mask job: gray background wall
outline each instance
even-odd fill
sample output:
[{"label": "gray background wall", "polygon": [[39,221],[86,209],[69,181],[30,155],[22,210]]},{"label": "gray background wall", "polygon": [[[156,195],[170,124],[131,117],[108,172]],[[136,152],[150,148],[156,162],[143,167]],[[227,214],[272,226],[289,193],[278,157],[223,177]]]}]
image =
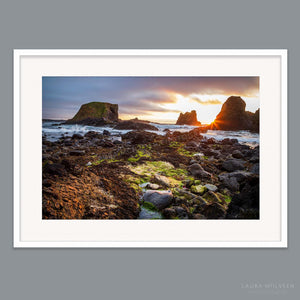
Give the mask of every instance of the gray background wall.
[{"label": "gray background wall", "polygon": [[[1,74],[0,87],[1,173],[0,216],[1,245],[0,290],[1,299],[191,299],[217,299],[225,297],[229,299],[295,299],[298,292],[299,263],[299,200],[297,189],[299,162],[298,156],[299,148],[297,121],[300,109],[299,100],[299,8],[296,1],[259,0],[245,1],[238,0],[216,1],[138,0],[82,1],[74,0],[28,1],[2,0],[0,11],[0,70]],[[104,249],[12,249],[12,242],[12,91],[13,86],[12,61],[13,48],[206,48],[288,48],[289,52],[289,214],[289,249]],[[290,284],[291,288],[247,288],[247,285],[256,284]]]}]

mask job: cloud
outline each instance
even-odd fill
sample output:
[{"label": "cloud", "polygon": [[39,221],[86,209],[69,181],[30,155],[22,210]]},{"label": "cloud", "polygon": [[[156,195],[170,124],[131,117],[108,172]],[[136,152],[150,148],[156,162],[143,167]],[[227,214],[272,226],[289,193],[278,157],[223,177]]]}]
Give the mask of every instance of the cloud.
[{"label": "cloud", "polygon": [[165,103],[167,102],[162,102],[156,103],[148,100],[140,100],[142,101],[128,102],[127,101],[126,105],[119,105],[119,112],[125,114],[145,114],[146,112],[150,114],[152,113],[159,112],[171,112],[180,113],[181,111],[177,109],[169,109],[161,106],[161,104]]},{"label": "cloud", "polygon": [[196,102],[202,105],[219,105],[223,103],[221,101],[217,99],[201,100],[202,99],[196,96],[193,96],[189,98]]},{"label": "cloud", "polygon": [[259,90],[259,77],[43,77],[43,87],[42,91],[43,107],[43,116],[56,118],[57,116],[69,118],[73,116],[82,104],[93,101],[99,101],[119,104],[119,109],[121,113],[132,113],[137,114],[141,112],[166,112],[162,105],[177,102],[176,94],[193,100],[202,105],[216,105],[221,103],[214,95],[221,95],[228,97],[232,95],[238,95],[242,97],[257,97]]}]

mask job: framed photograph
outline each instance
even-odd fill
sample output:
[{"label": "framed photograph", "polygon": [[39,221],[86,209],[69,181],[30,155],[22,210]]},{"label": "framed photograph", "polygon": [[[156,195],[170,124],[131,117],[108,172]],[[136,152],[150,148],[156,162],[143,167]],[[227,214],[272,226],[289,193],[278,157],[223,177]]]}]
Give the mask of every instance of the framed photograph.
[{"label": "framed photograph", "polygon": [[287,247],[287,50],[14,50],[14,247],[232,247]]}]

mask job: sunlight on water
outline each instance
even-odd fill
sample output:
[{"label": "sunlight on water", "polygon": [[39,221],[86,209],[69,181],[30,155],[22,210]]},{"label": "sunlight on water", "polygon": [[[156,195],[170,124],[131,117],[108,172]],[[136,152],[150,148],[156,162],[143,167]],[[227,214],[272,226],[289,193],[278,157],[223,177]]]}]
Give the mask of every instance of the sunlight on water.
[{"label": "sunlight on water", "polygon": [[[109,131],[113,136],[118,136],[125,133],[129,132],[131,130],[114,130],[113,128],[104,126],[103,127],[99,127],[80,125],[65,125],[60,122],[52,121],[44,121],[42,131],[44,136],[50,141],[54,141],[58,140],[61,136],[71,136],[76,133],[83,135],[90,131],[93,131],[101,133],[105,130]],[[213,138],[217,140],[221,140],[227,138],[234,138],[238,140],[241,144],[245,144],[253,147],[259,144],[259,134],[246,131],[224,131],[210,130],[205,133],[201,134],[207,138]],[[149,123],[155,126],[160,130],[152,132],[162,135],[166,134],[163,130],[168,129],[172,132],[174,131],[187,132],[195,128],[194,126],[182,125],[156,124]]]}]

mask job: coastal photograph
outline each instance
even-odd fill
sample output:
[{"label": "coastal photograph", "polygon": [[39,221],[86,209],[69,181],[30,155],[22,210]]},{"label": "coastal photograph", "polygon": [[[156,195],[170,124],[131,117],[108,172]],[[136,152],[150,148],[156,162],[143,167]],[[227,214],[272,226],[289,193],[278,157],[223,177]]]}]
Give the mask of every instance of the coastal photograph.
[{"label": "coastal photograph", "polygon": [[156,220],[165,219],[176,220],[239,219],[260,219],[259,203],[259,110],[260,106],[259,85],[259,77],[152,77],[51,77],[42,77],[42,219],[123,219]]}]

